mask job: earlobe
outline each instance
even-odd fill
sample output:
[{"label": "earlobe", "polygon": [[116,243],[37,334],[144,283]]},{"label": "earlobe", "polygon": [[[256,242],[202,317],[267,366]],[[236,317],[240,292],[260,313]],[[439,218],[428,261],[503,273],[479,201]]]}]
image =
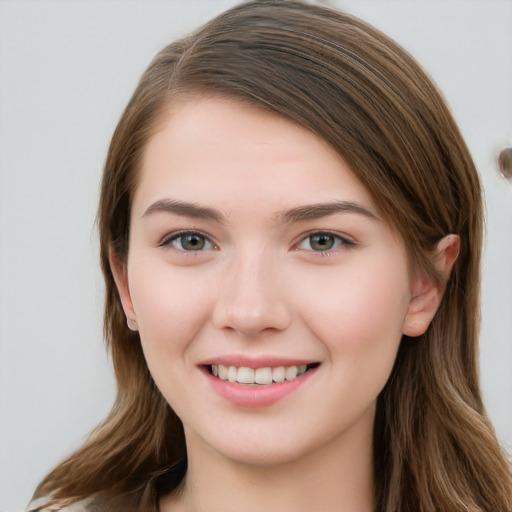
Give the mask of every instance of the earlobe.
[{"label": "earlobe", "polygon": [[122,305],[124,311],[127,319],[127,324],[130,330],[134,331],[138,330],[136,315],[134,310],[129,287],[126,265],[112,249],[109,252],[109,260],[111,269],[116,285]]},{"label": "earlobe", "polygon": [[460,240],[458,235],[451,234],[446,236],[438,243],[434,263],[438,276],[436,277],[423,274],[414,277],[411,288],[411,296],[407,312],[405,317],[402,331],[405,336],[416,337],[422,335],[428,328],[441,302],[453,265],[458,257],[460,245]]}]

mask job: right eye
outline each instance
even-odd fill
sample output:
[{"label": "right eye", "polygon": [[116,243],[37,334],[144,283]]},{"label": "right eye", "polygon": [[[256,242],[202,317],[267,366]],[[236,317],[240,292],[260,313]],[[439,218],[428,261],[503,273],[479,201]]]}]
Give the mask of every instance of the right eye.
[{"label": "right eye", "polygon": [[177,233],[174,233],[167,236],[158,244],[163,247],[171,247],[180,251],[187,251],[185,252],[210,250],[215,248],[215,246],[211,240],[203,234],[196,232],[181,232]]}]

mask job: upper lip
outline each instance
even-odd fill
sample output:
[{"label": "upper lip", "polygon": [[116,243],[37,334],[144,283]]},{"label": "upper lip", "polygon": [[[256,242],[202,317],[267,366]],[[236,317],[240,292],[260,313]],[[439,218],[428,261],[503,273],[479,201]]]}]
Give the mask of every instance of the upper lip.
[{"label": "upper lip", "polygon": [[201,363],[202,366],[208,366],[221,364],[227,366],[257,368],[302,365],[303,364],[312,364],[318,362],[314,360],[301,358],[294,358],[271,355],[257,356],[249,356],[241,354],[232,354],[228,355],[223,355],[210,358]]}]

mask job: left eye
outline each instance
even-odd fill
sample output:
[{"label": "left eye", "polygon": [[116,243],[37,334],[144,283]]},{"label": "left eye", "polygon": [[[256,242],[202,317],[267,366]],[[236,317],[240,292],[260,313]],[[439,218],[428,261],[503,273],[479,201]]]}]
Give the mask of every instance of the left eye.
[{"label": "left eye", "polygon": [[320,232],[311,234],[305,238],[297,245],[297,249],[318,252],[324,252],[332,250],[344,245],[351,245],[353,243],[337,235],[330,233],[324,233]]},{"label": "left eye", "polygon": [[189,232],[184,233],[182,232],[166,238],[161,242],[160,246],[171,246],[176,249],[183,251],[200,251],[214,248],[214,244],[205,236],[199,233]]}]

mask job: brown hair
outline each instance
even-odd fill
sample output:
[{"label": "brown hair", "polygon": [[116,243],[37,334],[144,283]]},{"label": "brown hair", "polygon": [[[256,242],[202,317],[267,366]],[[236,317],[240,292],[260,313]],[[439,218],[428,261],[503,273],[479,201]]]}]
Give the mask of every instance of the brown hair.
[{"label": "brown hair", "polygon": [[[148,140],[170,102],[180,95],[216,94],[237,98],[289,118],[323,138],[344,158],[372,196],[381,213],[403,239],[412,263],[434,276],[432,260],[437,241],[450,232],[460,235],[461,248],[439,309],[427,332],[415,340],[403,338],[391,377],[378,399],[374,431],[375,494],[378,511],[512,511],[512,489],[510,465],[497,441],[482,404],[478,380],[477,339],[479,329],[480,259],[483,223],[480,185],[477,172],[456,124],[436,88],[414,60],[393,41],[364,22],[336,11],[295,1],[264,0],[242,4],[213,19],[193,35],[169,45],[158,54],[145,72],[114,133],[104,170],[99,211],[102,267],[106,284],[105,335],[112,354],[119,392],[111,413],[80,450],[55,469],[41,484],[37,493],[49,495],[55,503],[71,502],[89,495],[133,495],[149,510],[159,497],[159,475],[186,456],[182,424],[156,388],[146,366],[138,335],[128,330],[109,262],[109,250],[123,260],[128,252],[130,207],[142,154]],[[164,490],[172,490],[178,483],[183,471]]]}]

